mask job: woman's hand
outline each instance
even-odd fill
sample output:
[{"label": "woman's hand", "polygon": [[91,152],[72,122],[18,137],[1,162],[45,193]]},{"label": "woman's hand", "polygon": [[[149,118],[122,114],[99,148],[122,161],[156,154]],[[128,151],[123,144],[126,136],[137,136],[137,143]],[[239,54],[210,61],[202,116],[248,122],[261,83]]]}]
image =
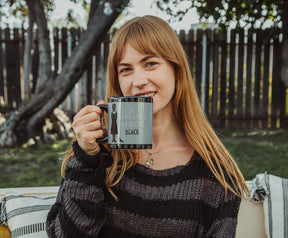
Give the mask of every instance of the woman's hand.
[{"label": "woman's hand", "polygon": [[[99,144],[95,141],[98,139],[103,137],[105,133],[102,127],[101,117],[103,113],[101,109],[97,106],[91,105],[87,105],[78,112],[75,116],[73,120],[72,127],[76,135],[77,140],[79,145],[85,153],[89,155],[93,155],[97,154],[100,150]],[[97,105],[106,103],[102,100],[97,103]]]}]

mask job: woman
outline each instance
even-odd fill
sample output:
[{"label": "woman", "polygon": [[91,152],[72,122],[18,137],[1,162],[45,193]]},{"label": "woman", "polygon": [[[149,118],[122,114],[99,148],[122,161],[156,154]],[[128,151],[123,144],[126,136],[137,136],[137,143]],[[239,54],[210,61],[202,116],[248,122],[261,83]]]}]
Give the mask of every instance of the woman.
[{"label": "woman", "polygon": [[[144,16],[130,20],[119,29],[113,39],[108,61],[108,83],[107,98],[113,96],[146,96],[153,97],[153,146],[151,150],[109,150],[95,140],[104,136],[105,131],[101,123],[102,112],[99,107],[90,105],[80,110],[74,119],[73,126],[77,139],[63,163],[62,173],[65,167],[65,178],[61,184],[57,199],[47,218],[47,230],[49,237],[196,237],[234,237],[237,223],[237,216],[241,198],[249,193],[243,177],[237,166],[214,132],[201,109],[192,80],[186,56],[177,36],[167,23],[155,16]],[[106,103],[101,100],[98,104]]]}]

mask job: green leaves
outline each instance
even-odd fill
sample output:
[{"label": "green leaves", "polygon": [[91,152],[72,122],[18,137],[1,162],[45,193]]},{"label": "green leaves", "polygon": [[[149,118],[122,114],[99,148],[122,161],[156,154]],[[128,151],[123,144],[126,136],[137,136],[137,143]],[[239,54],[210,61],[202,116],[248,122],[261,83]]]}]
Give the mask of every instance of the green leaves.
[{"label": "green leaves", "polygon": [[[283,20],[283,14],[288,14],[288,9],[282,11],[282,15],[280,14],[282,9],[284,5],[284,0],[221,0],[217,1],[213,0],[176,0],[172,1],[162,0],[156,0],[155,2],[157,7],[161,10],[164,11],[174,19],[181,20],[188,10],[192,8],[196,8],[198,14],[201,21],[206,21],[212,17],[215,23],[217,23],[222,26],[228,27],[231,22],[236,22],[236,25],[241,26],[246,26],[250,25],[251,27],[258,28],[266,24],[270,23],[270,26],[279,27],[279,23]],[[180,3],[184,3],[190,2],[190,8],[186,8],[185,10],[179,10]]]}]

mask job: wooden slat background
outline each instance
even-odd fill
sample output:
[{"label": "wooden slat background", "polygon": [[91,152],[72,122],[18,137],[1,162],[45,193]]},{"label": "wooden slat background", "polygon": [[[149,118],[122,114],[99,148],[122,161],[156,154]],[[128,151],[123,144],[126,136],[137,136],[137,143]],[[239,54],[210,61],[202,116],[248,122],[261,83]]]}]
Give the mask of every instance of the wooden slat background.
[{"label": "wooden slat background", "polygon": [[[288,110],[287,100],[288,92],[280,78],[281,56],[282,37],[281,32],[270,40],[271,30],[231,30],[220,33],[216,30],[206,29],[206,30],[199,29],[186,32],[182,29],[179,33],[179,38],[187,54],[200,100],[205,92],[203,107],[207,116],[213,125],[219,127],[266,128],[278,128],[287,126]],[[20,107],[24,98],[23,91],[23,54],[25,29],[6,29],[0,29],[0,112],[9,111]],[[105,36],[99,48],[95,50],[94,55],[86,71],[71,93],[60,107],[72,117],[80,108],[87,104],[94,104],[105,97],[107,68],[106,68],[109,49],[112,33]],[[78,43],[81,33],[81,29],[54,29],[51,37],[53,44],[53,67],[54,75],[60,72],[62,67],[70,52]],[[37,79],[38,60],[37,38],[34,42],[35,49],[30,83],[32,92],[34,92]],[[207,40],[205,57],[203,54],[203,40],[205,36]],[[205,70],[205,88],[203,88],[202,81],[203,70]],[[206,64],[203,68],[202,61]]]}]

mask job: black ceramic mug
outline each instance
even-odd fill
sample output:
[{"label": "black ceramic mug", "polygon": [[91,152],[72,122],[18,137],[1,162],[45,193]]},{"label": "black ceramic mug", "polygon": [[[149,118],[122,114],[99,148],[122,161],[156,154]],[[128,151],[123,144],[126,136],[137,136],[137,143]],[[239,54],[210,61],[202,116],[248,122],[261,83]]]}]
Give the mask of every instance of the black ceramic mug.
[{"label": "black ceramic mug", "polygon": [[96,140],[99,141],[108,141],[108,147],[111,149],[151,149],[152,147],[153,114],[153,99],[149,97],[109,97],[108,100],[108,105],[102,104],[97,106],[103,109],[108,113],[108,132],[105,138]]}]

